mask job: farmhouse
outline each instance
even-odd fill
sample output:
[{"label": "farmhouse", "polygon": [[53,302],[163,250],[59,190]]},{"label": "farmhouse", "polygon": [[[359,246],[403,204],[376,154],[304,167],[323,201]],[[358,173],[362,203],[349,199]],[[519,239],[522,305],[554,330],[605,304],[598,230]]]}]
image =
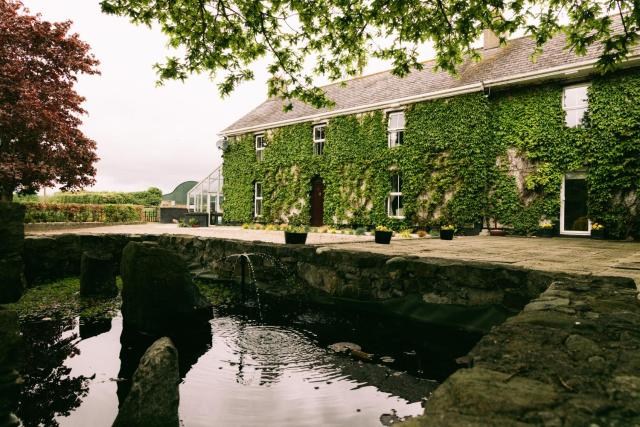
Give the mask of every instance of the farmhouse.
[{"label": "farmhouse", "polygon": [[432,62],[402,78],[383,72],[323,87],[335,106],[321,110],[296,101],[291,111],[284,112],[282,99],[270,98],[223,131],[224,217],[225,223],[264,222],[366,226],[381,224],[397,228],[454,224],[458,227],[508,227],[519,233],[533,233],[544,223],[553,225],[561,235],[589,235],[592,223],[604,224],[611,238],[637,237],[640,232],[640,69],[640,54],[632,54],[618,70],[603,75],[594,67],[601,51],[597,45],[581,57],[565,49],[565,36],[553,38],[533,62],[534,42],[526,37],[509,40],[506,46],[500,46],[494,34],[486,33],[480,61],[466,61],[459,69],[459,76],[434,71]]}]

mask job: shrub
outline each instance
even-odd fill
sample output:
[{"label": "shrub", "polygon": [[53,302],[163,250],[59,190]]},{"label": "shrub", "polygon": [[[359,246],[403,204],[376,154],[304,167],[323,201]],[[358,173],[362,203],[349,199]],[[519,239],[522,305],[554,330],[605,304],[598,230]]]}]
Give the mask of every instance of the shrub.
[{"label": "shrub", "polygon": [[132,205],[105,205],[83,204],[59,203],[25,203],[25,223],[64,222],[110,222],[108,223],[123,222],[142,221],[144,218],[143,207]]},{"label": "shrub", "polygon": [[411,231],[408,229],[404,229],[399,232],[399,237],[404,238],[411,238]]},{"label": "shrub", "polygon": [[127,204],[149,206],[158,206],[162,199],[162,193],[160,189],[152,187],[145,191],[133,192],[88,192],[84,191],[76,192],[59,192],[53,195],[50,200],[55,203],[97,204]]}]

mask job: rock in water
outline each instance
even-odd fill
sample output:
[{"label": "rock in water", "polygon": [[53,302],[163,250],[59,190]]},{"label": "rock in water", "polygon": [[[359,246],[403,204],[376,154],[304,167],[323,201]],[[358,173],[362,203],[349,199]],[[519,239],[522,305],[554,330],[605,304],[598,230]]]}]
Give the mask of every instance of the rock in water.
[{"label": "rock in water", "polygon": [[0,303],[4,303],[17,301],[21,296],[25,286],[24,269],[24,265],[22,255],[24,243],[24,220],[25,208],[23,204],[0,202]]},{"label": "rock in water", "polygon": [[327,347],[337,353],[348,353],[354,351],[361,351],[361,346],[358,345],[353,343],[347,342],[340,342],[332,344]]},{"label": "rock in water", "polygon": [[179,380],[178,353],[170,338],[164,337],[154,342],[145,352],[133,376],[131,388],[114,422],[112,427],[175,427],[179,426],[178,408],[179,404]]},{"label": "rock in water", "polygon": [[90,252],[83,252],[81,259],[80,292],[80,296],[106,296],[108,297],[117,295],[116,279],[113,258],[110,254],[101,254]]},{"label": "rock in water", "polygon": [[129,242],[123,251],[121,265],[121,273],[123,282],[122,297],[122,313],[125,324],[138,330],[157,335],[168,335],[188,323],[207,321],[212,317],[212,308],[208,300],[202,295],[194,284],[184,261],[175,253],[150,242]]}]

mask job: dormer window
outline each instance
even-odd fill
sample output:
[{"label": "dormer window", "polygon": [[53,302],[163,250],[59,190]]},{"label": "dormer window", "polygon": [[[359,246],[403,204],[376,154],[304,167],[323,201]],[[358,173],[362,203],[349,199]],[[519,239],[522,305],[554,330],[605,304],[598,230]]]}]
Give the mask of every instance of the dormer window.
[{"label": "dormer window", "polygon": [[577,127],[581,125],[584,115],[588,108],[588,93],[589,83],[580,85],[565,87],[563,93],[563,108],[565,112],[565,122],[567,127]]},{"label": "dormer window", "polygon": [[255,147],[256,157],[257,161],[262,161],[264,158],[264,150],[266,146],[266,144],[263,133],[258,135],[255,135]]},{"label": "dormer window", "polygon": [[400,111],[401,112],[393,112],[388,114],[388,143],[389,149],[403,144],[404,140],[405,117],[404,112]]},{"label": "dormer window", "polygon": [[317,125],[313,127],[313,151],[314,155],[322,155],[324,146],[325,138],[325,133],[326,125],[322,124],[323,125]]}]

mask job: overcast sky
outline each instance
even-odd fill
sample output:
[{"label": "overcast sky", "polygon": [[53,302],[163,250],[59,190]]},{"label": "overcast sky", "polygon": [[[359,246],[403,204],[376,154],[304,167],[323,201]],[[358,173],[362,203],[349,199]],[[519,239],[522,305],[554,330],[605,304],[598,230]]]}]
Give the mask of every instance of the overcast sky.
[{"label": "overcast sky", "polygon": [[[155,87],[157,77],[152,67],[154,63],[163,61],[166,53],[166,38],[160,31],[133,25],[127,19],[101,14],[99,0],[23,0],[25,6],[35,13],[41,13],[45,20],[53,21],[72,20],[72,30],[91,46],[93,54],[101,61],[99,76],[81,76],[76,90],[87,99],[84,106],[90,115],[84,117],[83,132],[97,142],[99,161],[97,165],[97,184],[88,190],[135,191],[157,186],[167,193],[183,180],[201,180],[221,162],[220,153],[215,147],[217,133],[265,100],[267,92],[265,62],[253,66],[256,79],[237,88],[230,97],[221,100],[216,85],[206,76],[193,76],[185,82],[167,82],[163,87]],[[388,68],[384,63],[374,62],[367,68],[366,74]]]}]

